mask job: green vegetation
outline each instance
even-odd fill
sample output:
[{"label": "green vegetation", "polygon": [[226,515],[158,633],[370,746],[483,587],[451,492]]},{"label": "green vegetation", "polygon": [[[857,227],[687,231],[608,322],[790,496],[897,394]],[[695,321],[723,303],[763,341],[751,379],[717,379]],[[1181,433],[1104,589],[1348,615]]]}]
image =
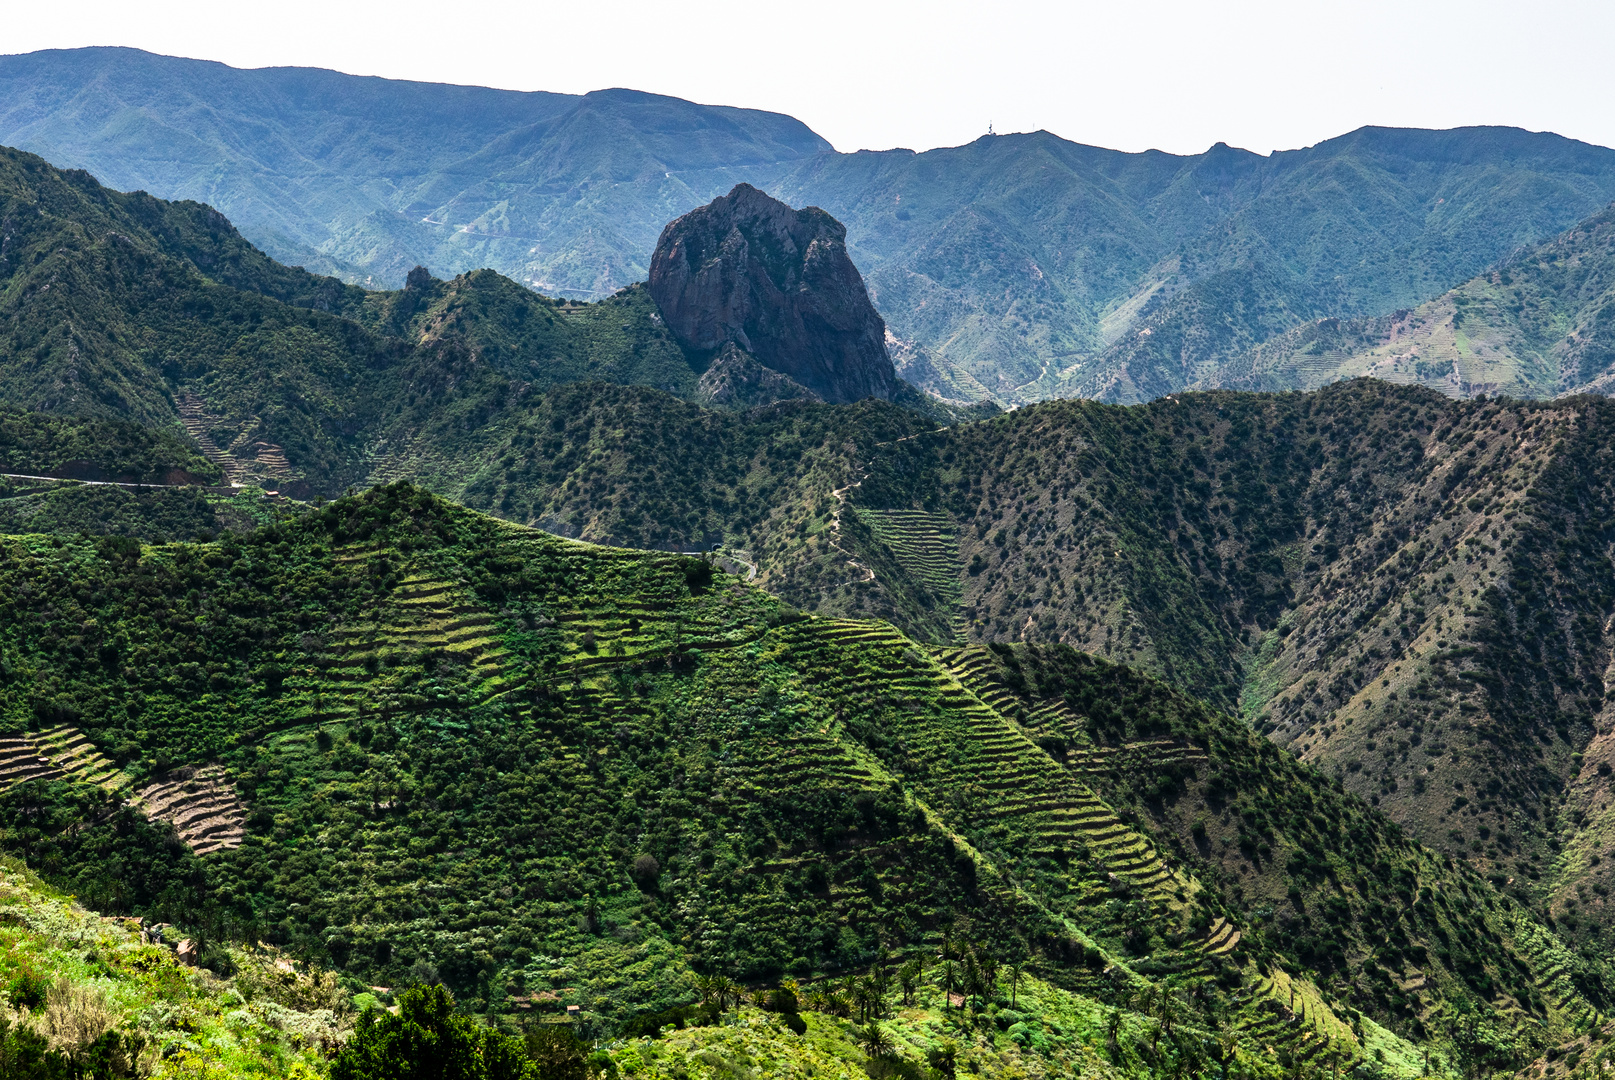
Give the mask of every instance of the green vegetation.
[{"label": "green vegetation", "polygon": [[211,946],[209,955],[218,971],[184,965],[176,958],[176,933],[132,919],[98,916],[46,884],[15,859],[6,859],[0,871],[0,1069],[15,1080],[135,1077],[315,1077],[325,1056],[344,1040],[352,1022],[350,996],[330,973],[302,966],[275,949]]},{"label": "green vegetation", "polygon": [[[942,1071],[946,1041],[993,1072],[1028,1054],[1152,1073],[1212,1054],[1199,1033],[1227,1032],[1258,1076],[1289,1061],[1414,1061],[1425,1045],[1441,1060],[1528,1054],[1608,1004],[1603,969],[1582,964],[1551,996],[1540,991],[1571,961],[1551,933],[1465,867],[1428,852],[1338,786],[1226,717],[1136,673],[1066,648],[928,649],[884,624],[805,617],[702,558],[594,547],[507,525],[397,483],[207,544],[134,545],[114,538],[12,537],[0,555],[5,776],[29,776],[0,793],[0,840],[48,878],[102,908],[180,922],[205,942],[264,941],[369,986],[445,982],[468,1011],[507,1025],[573,1004],[591,1038],[633,1038],[669,1024],[714,1021],[675,1044],[733,1060],[757,1024],[788,1031],[794,994],[832,1057]],[[1105,1050],[1113,1008],[1137,1010],[1150,1052]],[[752,1012],[727,1021],[730,979],[762,989],[779,1022]],[[411,1030],[377,1017],[354,1054],[377,1061]],[[899,995],[922,1011],[871,1034]],[[716,1015],[691,1011],[691,972]],[[233,954],[213,949],[202,960],[223,970]]]},{"label": "green vegetation", "polygon": [[149,428],[125,421],[54,416],[42,412],[0,411],[0,473],[148,484],[218,484],[221,473],[189,441],[171,431]]},{"label": "green vegetation", "polygon": [[1615,214],[1605,209],[1542,245],[1509,255],[1501,265],[1417,307],[1374,318],[1329,318],[1306,323],[1189,382],[1252,389],[1309,389],[1340,378],[1364,374],[1427,386],[1450,396],[1497,395],[1544,397],[1581,391],[1609,393],[1615,362],[1615,315],[1609,285]]},{"label": "green vegetation", "polygon": [[537,1066],[529,1059],[523,1040],[491,1031],[467,1017],[455,1014],[453,997],[442,987],[416,986],[399,995],[396,1015],[371,1008],[363,1013],[351,1038],[332,1063],[331,1080],[506,1080],[537,1080]]},{"label": "green vegetation", "polygon": [[[1223,708],[1239,703],[1266,734],[1336,772],[1351,789],[1382,806],[1428,844],[1468,859],[1536,907],[1553,897],[1594,956],[1601,946],[1606,880],[1608,748],[1595,736],[1603,709],[1611,567],[1605,541],[1610,483],[1603,455],[1614,414],[1602,399],[1576,398],[1553,404],[1451,403],[1427,392],[1358,379],[1311,395],[1187,395],[1128,410],[1088,403],[1051,403],[882,448],[851,498],[867,513],[926,510],[958,522],[964,612],[975,640],[1064,641],[1139,666]],[[899,561],[856,589],[895,596],[922,572]],[[848,534],[852,551],[870,566],[880,546]],[[1574,845],[1575,857],[1556,861],[1558,848]]]},{"label": "green vegetation", "polygon": [[248,530],[274,517],[279,511],[256,489],[243,489],[235,495],[184,487],[130,488],[110,485],[40,484],[0,480],[0,533],[54,533],[132,536],[156,542],[190,539],[211,539],[227,529]]},{"label": "green vegetation", "polygon": [[[204,997],[284,956],[341,974],[308,976],[331,1012],[323,1047],[344,1039],[346,1009],[372,1007],[334,1069],[346,1076],[390,1075],[434,1045],[474,1075],[740,1074],[748,1070],[925,1077],[1043,1071],[1267,1077],[1342,1067],[1388,1077],[1511,1069],[1599,1030],[1615,986],[1608,963],[1612,761],[1604,681],[1611,647],[1611,408],[1601,399],[1451,402],[1425,390],[1357,379],[1311,394],[1191,393],[1132,408],[1064,400],[981,420],[932,401],[701,408],[700,366],[675,348],[640,288],[588,305],[544,299],[489,271],[372,294],[271,263],[207,208],[115,193],[8,151],[0,189],[18,220],[0,293],[8,395],[34,410],[1,417],[0,544],[0,845],[101,910],[184,925],[205,971],[187,984]],[[17,969],[0,1052],[34,1070],[127,1071],[180,1021],[113,1019],[69,1047],[32,1014],[91,1006]],[[1276,327],[1292,316],[1281,274],[1259,290],[1225,267],[1139,313],[1241,310]],[[1519,287],[1600,296],[1596,266],[1541,257]],[[290,1068],[283,1048],[236,1049],[196,1037],[197,1071]],[[1210,339],[1188,320],[1154,323],[1167,354]],[[371,479],[389,482],[311,506],[290,502]],[[1479,321],[1463,322],[1463,349],[1484,347]],[[373,1008],[414,984],[394,1015]]]}]

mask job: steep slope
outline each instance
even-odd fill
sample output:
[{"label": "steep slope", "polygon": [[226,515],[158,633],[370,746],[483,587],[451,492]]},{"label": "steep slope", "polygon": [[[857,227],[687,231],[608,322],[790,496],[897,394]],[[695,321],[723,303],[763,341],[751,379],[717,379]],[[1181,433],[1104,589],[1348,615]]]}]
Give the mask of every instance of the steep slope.
[{"label": "steep slope", "polygon": [[[404,357],[405,349],[330,311],[356,312],[364,293],[272,262],[247,244],[221,216],[209,208],[111,192],[83,173],[64,173],[27,154],[0,150],[0,341],[0,365],[7,407],[176,427],[179,419],[218,466],[238,475],[277,474],[289,455],[300,469],[339,477],[359,460],[349,435],[356,421],[374,420],[387,403],[374,394],[349,395],[349,388]],[[240,428],[227,432],[203,403],[209,398],[228,400]]]},{"label": "steep slope", "polygon": [[[1565,976],[1552,934],[1470,872],[1412,843],[1381,816],[1229,718],[1123,669],[1062,648],[1036,654],[928,651],[884,624],[795,617],[767,595],[699,559],[589,547],[485,519],[398,484],[352,497],[248,536],[141,550],[13,538],[0,561],[7,601],[0,717],[39,753],[98,753],[137,785],[217,763],[191,794],[191,818],[163,796],[165,820],[205,819],[225,796],[242,806],[239,847],[201,842],[159,858],[166,824],[144,819],[156,796],[122,806],[106,786],[45,776],[0,792],[5,843],[97,903],[231,925],[388,985],[441,975],[479,1012],[545,992],[616,1024],[684,1001],[687,966],[750,980],[814,976],[947,947],[987,949],[1084,998],[1118,1003],[1163,980],[1193,990],[1184,1023],[1231,1031],[1253,1059],[1363,1060],[1381,1037],[1415,1060],[1412,1040],[1455,1055],[1464,1014],[1477,1008],[1502,1039],[1543,1046],[1606,1000],[1601,971],[1583,966]],[[1239,890],[1181,837],[1181,817],[1198,801],[1251,808],[1248,862],[1262,873]],[[1095,757],[1154,753],[1165,738],[1181,789],[1156,783],[1144,797],[1101,776]],[[1427,983],[1416,1005],[1387,994],[1381,971],[1416,966]],[[1298,859],[1320,828],[1337,840],[1339,862],[1326,872]],[[1270,929],[1273,896],[1293,897]],[[1159,814],[1132,811],[1134,798],[1160,804]]]},{"label": "steep slope", "polygon": [[[956,535],[960,611],[978,640],[1064,641],[1153,670],[1176,685],[1242,710],[1273,737],[1328,768],[1427,842],[1471,861],[1532,901],[1569,911],[1590,950],[1605,932],[1603,861],[1609,760],[1605,695],[1615,601],[1609,591],[1607,429],[1615,415],[1601,398],[1571,398],[1555,404],[1449,403],[1433,394],[1358,379],[1309,396],[1185,395],[1127,411],[1093,404],[1047,403],[985,422],[893,443],[874,454],[851,498],[861,517],[930,514],[925,528]],[[892,597],[924,580],[928,569],[898,545],[848,531],[842,536],[862,566],[888,560],[857,588]]]},{"label": "steep slope", "polygon": [[175,931],[134,918],[101,917],[45,883],[18,860],[7,858],[0,870],[0,941],[6,943],[0,969],[10,1000],[0,1006],[0,1059],[12,1077],[89,1076],[196,1076],[312,1075],[352,1028],[352,1000],[333,973],[297,964],[277,950],[208,945],[202,959],[217,971],[187,965],[177,956]]},{"label": "steep slope", "polygon": [[1543,245],[1510,255],[1499,267],[1413,309],[1371,319],[1323,319],[1295,328],[1231,361],[1203,370],[1194,383],[1251,389],[1308,389],[1335,379],[1363,375],[1424,385],[1450,396],[1498,394],[1520,397],[1545,397],[1581,391],[1607,393],[1615,379],[1615,350],[1609,304],[1615,212],[1604,210]]},{"label": "steep slope", "polygon": [[830,148],[793,118],[753,110],[708,106],[627,90],[603,90],[580,96],[361,78],[315,68],[243,69],[119,48],[40,51],[0,60],[0,142],[37,152],[59,166],[85,168],[115,187],[210,203],[229,215],[258,244],[279,258],[381,287],[400,285],[409,268],[422,263],[451,274],[491,265],[548,293],[593,300],[644,277],[656,235],[666,221],[748,178],[765,182],[787,164]]},{"label": "steep slope", "polygon": [[710,413],[637,388],[575,387],[553,393],[491,436],[472,458],[423,458],[417,474],[489,511],[584,538],[677,550],[722,545],[733,566],[805,611],[891,619],[926,641],[1061,641],[1147,669],[1183,689],[1248,716],[1305,756],[1319,760],[1433,846],[1467,858],[1534,901],[1584,905],[1577,924],[1602,934],[1604,806],[1609,758],[1603,688],[1611,655],[1609,566],[1596,507],[1608,498],[1602,446],[1610,408],[1593,397],[1548,404],[1450,403],[1431,393],[1358,379],[1311,395],[1185,395],[1138,408],[1048,402],[985,422],[938,429],[914,414],[875,402],[847,409],[802,403],[744,415]]}]

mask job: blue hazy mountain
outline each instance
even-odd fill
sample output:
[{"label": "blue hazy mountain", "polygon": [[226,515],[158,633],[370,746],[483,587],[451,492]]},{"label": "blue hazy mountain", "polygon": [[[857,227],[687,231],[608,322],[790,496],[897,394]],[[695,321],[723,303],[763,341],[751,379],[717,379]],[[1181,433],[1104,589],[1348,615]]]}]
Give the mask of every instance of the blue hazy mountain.
[{"label": "blue hazy mountain", "polygon": [[60,166],[86,168],[110,186],[214,204],[271,256],[374,287],[398,285],[416,263],[445,275],[487,266],[548,294],[593,299],[644,277],[663,224],[744,180],[796,206],[819,205],[848,226],[848,245],[890,330],[900,374],[946,396],[1014,402],[1067,394],[1136,401],[1207,380],[1257,345],[1324,316],[1371,318],[1414,307],[1584,219],[1615,199],[1615,150],[1506,127],[1441,131],[1365,128],[1311,147],[1264,156],[1218,144],[1203,154],[1127,153],[1072,143],[1045,132],[984,138],[954,149],[841,154],[799,121],[779,114],[715,107],[623,89],[571,96],[364,78],[315,69],[244,70],[124,49],[84,49],[0,57],[0,141],[33,151]]},{"label": "blue hazy mountain", "polygon": [[830,148],[801,122],[779,114],[702,105],[630,90],[603,90],[581,96],[387,80],[298,67],[248,70],[117,47],[43,52],[0,58],[0,142],[31,150],[62,167],[83,167],[111,187],[208,202],[275,258],[370,284],[396,286],[417,263],[445,272],[488,266],[551,294],[596,297],[644,276],[657,235],[668,220],[745,180],[769,182],[788,164]]}]

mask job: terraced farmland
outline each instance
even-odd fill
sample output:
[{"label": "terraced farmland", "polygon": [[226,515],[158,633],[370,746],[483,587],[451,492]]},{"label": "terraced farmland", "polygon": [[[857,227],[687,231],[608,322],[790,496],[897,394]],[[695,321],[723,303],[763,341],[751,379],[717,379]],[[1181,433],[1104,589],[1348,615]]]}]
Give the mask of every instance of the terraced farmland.
[{"label": "terraced farmland", "polygon": [[[885,623],[804,616],[702,558],[594,547],[491,520],[397,484],[217,543],[106,551],[90,542],[8,548],[0,588],[27,599],[34,641],[104,651],[52,583],[91,573],[98,633],[148,644],[121,663],[78,667],[82,727],[0,742],[0,775],[49,781],[0,792],[18,816],[51,800],[94,810],[50,835],[49,859],[65,875],[87,875],[111,857],[139,867],[166,859],[163,837],[120,818],[106,748],[135,745],[133,807],[172,826],[202,869],[183,871],[239,923],[380,986],[432,970],[485,1012],[512,996],[565,989],[603,1016],[624,1017],[685,1002],[691,968],[763,985],[789,975],[814,986],[888,959],[933,957],[956,932],[1065,989],[1114,1003],[1168,984],[1255,1047],[1318,1063],[1384,1046],[1410,1061],[1407,1041],[1452,996],[1490,985],[1517,1024],[1569,1024],[1592,1008],[1586,971],[1556,972],[1553,934],[1517,965],[1465,942],[1526,940],[1495,905],[1425,904],[1426,896],[1494,895],[1393,832],[1377,815],[1234,721],[1128,670],[1066,649],[925,647]],[[1421,949],[1426,1012],[1411,1011],[1407,958]],[[1359,970],[1398,972],[1397,997],[1353,973]],[[14,682],[0,687],[9,716],[34,706]],[[1375,1035],[1369,1019],[1343,1026],[1346,1006],[1400,1028]],[[1351,857],[1351,865],[1314,865],[1319,850]],[[138,716],[110,704],[139,699]]]},{"label": "terraced farmland", "polygon": [[134,793],[131,804],[150,818],[171,823],[180,839],[199,856],[240,847],[243,835],[246,812],[221,766],[209,766],[196,769],[183,769],[167,779],[144,786]]},{"label": "terraced farmland", "polygon": [[0,785],[8,787],[38,779],[54,779],[62,776],[62,770],[40,754],[32,739],[24,735],[0,736]]},{"label": "terraced farmland", "polygon": [[968,629],[959,606],[962,598],[961,571],[956,528],[951,518],[942,513],[915,510],[873,509],[854,505],[853,510],[878,541],[887,547],[907,574],[944,602],[951,609],[954,638],[962,643]]},{"label": "terraced farmland", "polygon": [[59,770],[62,777],[79,783],[93,784],[109,791],[120,791],[128,786],[129,780],[113,761],[99,753],[87,737],[77,729],[67,725],[59,726],[28,736],[39,755],[49,761]]}]

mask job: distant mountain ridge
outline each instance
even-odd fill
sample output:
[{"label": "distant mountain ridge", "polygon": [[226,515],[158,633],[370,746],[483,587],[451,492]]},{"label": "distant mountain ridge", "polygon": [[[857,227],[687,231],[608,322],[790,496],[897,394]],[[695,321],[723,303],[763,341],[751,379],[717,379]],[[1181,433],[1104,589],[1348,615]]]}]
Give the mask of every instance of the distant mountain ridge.
[{"label": "distant mountain ridge", "polygon": [[1437,131],[1366,128],[1305,148],[1262,156],[1220,144],[1202,154],[1128,153],[1079,145],[1045,132],[984,138],[957,148],[841,154],[797,120],[776,114],[701,105],[624,89],[574,96],[400,82],[308,69],[242,70],[122,49],[87,49],[0,57],[0,141],[39,153],[56,165],[84,167],[111,186],[210,202],[274,258],[374,286],[397,286],[417,263],[445,277],[486,266],[550,295],[593,300],[644,278],[662,224],[745,181],[794,206],[820,206],[848,227],[848,246],[890,331],[899,374],[954,400],[987,394],[1004,405],[1063,395],[1136,402],[1207,380],[1263,343],[1320,318],[1373,318],[1416,307],[1521,251],[1546,241],[1615,200],[1615,150],[1512,128],[1482,127]]},{"label": "distant mountain ridge", "polygon": [[1204,382],[1231,388],[1266,390],[1310,389],[1340,378],[1369,375],[1390,381],[1416,383],[1455,398],[1484,394],[1537,398],[1576,393],[1609,394],[1615,385],[1615,208],[1610,206],[1542,245],[1512,254],[1502,264],[1416,307],[1376,317],[1351,319],[1323,318],[1297,326],[1219,367]]},{"label": "distant mountain ridge", "polygon": [[621,88],[571,95],[383,80],[308,68],[235,69],[213,62],[165,57],[123,48],[48,51],[0,58],[0,142],[34,150],[54,163],[86,168],[112,187],[210,203],[238,223],[252,240],[276,258],[380,286],[397,286],[412,266],[426,263],[441,273],[490,266],[552,295],[594,299],[644,277],[651,246],[663,223],[762,170],[828,149],[830,145],[794,118],[759,111],[702,105]]}]

